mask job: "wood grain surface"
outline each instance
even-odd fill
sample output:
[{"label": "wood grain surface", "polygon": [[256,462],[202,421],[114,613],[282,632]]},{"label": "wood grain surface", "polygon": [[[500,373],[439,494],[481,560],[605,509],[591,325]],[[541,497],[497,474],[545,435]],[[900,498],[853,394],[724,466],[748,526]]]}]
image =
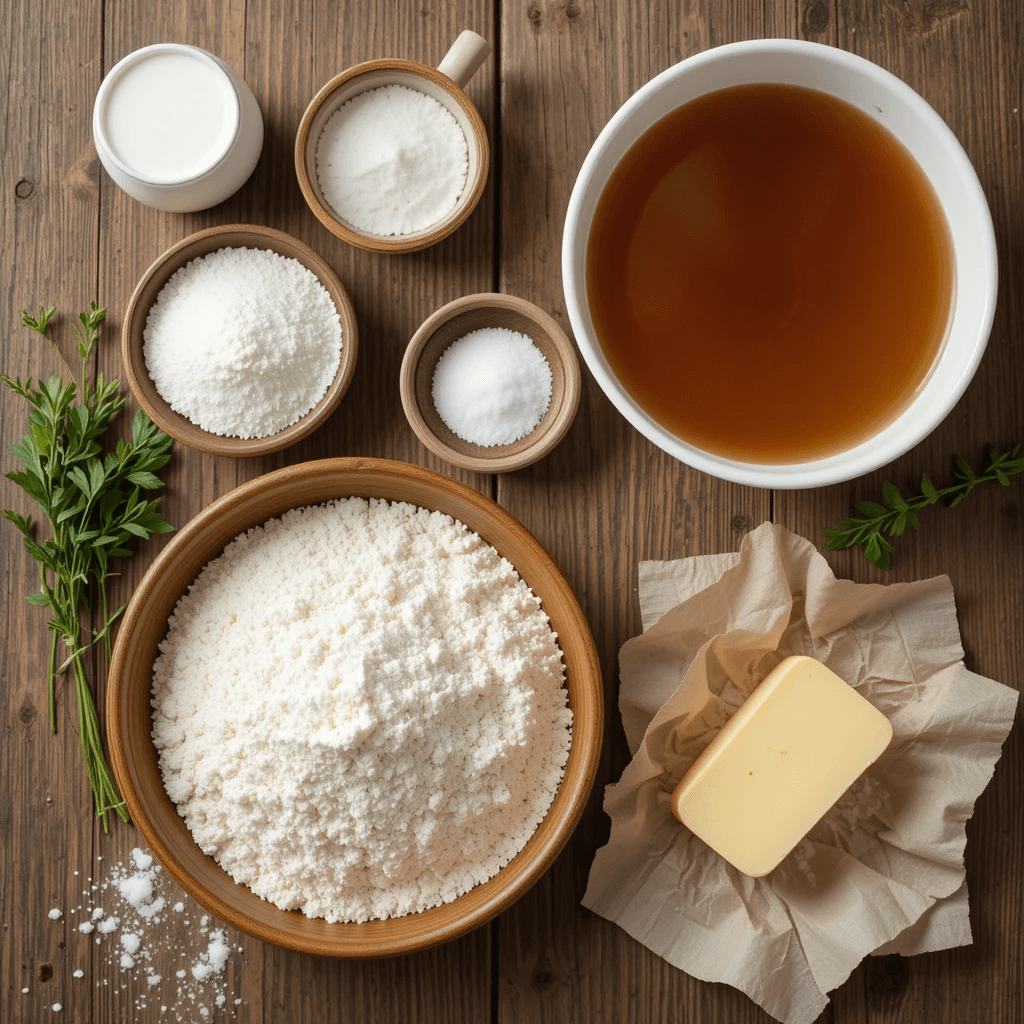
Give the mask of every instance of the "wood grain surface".
[{"label": "wood grain surface", "polygon": [[[109,308],[98,365],[109,376],[123,376],[118,339],[127,302],[142,273],[161,252],[194,231],[220,224],[257,222],[295,235],[328,260],[354,302],[360,335],[359,362],[349,391],[326,425],[291,449],[254,459],[234,460],[177,447],[163,494],[163,514],[179,526],[238,484],[285,465],[335,455],[388,457],[431,466],[492,495],[538,537],[570,582],[592,627],[603,670],[608,722],[597,786],[574,837],[552,868],[525,897],[493,922],[449,944],[411,956],[361,962],[322,959],[286,951],[231,930],[225,1006],[202,1016],[197,1005],[176,997],[173,976],[206,949],[195,904],[165,919],[153,966],[166,982],[149,990],[144,972],[120,971],[106,946],[78,933],[71,910],[140,842],[135,829],[117,822],[106,836],[91,818],[71,695],[60,686],[57,737],[49,733],[46,708],[46,615],[23,601],[38,577],[13,528],[3,523],[3,681],[0,754],[0,1021],[370,1021],[388,1024],[659,1022],[767,1024],[769,1016],[731,987],[695,981],[580,904],[594,852],[608,837],[600,792],[629,762],[616,704],[618,649],[641,630],[636,596],[637,562],[736,549],[747,531],[770,519],[814,540],[858,499],[877,497],[883,479],[911,489],[923,471],[945,482],[954,452],[978,462],[987,448],[1024,441],[1024,162],[1021,151],[1024,33],[1018,0],[398,0],[179,0],[6,0],[0,11],[0,60],[7,104],[0,128],[0,370],[23,378],[57,372],[51,351],[20,325],[20,310],[58,304],[57,338],[72,352],[68,318],[95,298]],[[561,231],[571,187],[588,148],[613,112],[652,75],[709,46],[763,35],[814,39],[861,54],[905,79],[943,116],[974,162],[992,209],[1000,256],[1000,296],[992,338],[979,372],[956,409],[930,437],[886,469],[847,484],[803,492],[770,492],[726,484],[688,469],[652,447],[617,414],[585,370],[579,413],[564,442],[543,462],[501,477],[459,471],[438,461],[417,441],[402,412],[397,378],[405,345],[426,316],[457,296],[497,289],[533,301],[567,328],[559,271]],[[371,254],[348,247],[318,223],[298,191],[293,160],[294,135],[308,101],[333,75],[361,61],[390,56],[436,65],[461,29],[469,27],[490,39],[495,51],[467,89],[488,131],[492,167],[483,197],[463,227],[435,247],[408,255]],[[105,72],[132,49],[157,41],[189,42],[211,50],[244,75],[264,112],[266,138],[258,169],[239,193],[214,209],[189,215],[159,214],[127,198],[101,170],[91,142],[91,104]],[[1021,1024],[1024,1017],[1024,742],[1018,725],[968,826],[967,866],[974,945],[912,958],[868,958],[837,991],[820,1019],[828,1024]],[[986,487],[954,511],[927,509],[921,531],[900,539],[891,573],[876,572],[857,552],[828,555],[836,574],[862,582],[897,582],[949,574],[956,596],[968,668],[1020,689],[1024,651],[1024,481]],[[124,565],[110,598],[125,601],[165,540],[153,539]],[[3,389],[0,426],[5,444],[25,432],[25,403]],[[5,480],[2,504],[28,514],[28,497]],[[102,681],[107,661],[94,650],[91,674]]]}]

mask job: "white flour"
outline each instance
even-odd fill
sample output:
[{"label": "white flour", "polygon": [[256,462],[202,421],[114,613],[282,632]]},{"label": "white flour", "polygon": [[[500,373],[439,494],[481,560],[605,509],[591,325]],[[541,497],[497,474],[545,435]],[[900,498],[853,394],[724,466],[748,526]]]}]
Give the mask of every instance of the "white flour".
[{"label": "white flour", "polygon": [[454,208],[467,182],[468,150],[465,134],[452,114],[438,100],[405,86],[389,85],[359,94],[336,111],[325,125],[317,146],[317,173],[324,199],[338,217],[360,231],[379,236],[403,235],[422,231],[440,220]]},{"label": "white flour", "polygon": [[322,399],[337,374],[342,346],[340,317],[328,292],[303,264],[267,249],[225,248],[192,261],[172,275],[149,312],[143,338],[145,363],[158,393],[177,412],[212,434],[245,438],[267,437],[296,422]]},{"label": "white flour", "polygon": [[553,800],[567,760],[571,724],[559,648],[538,600],[497,552],[459,522],[413,506],[354,498],[291,512],[235,539],[202,573],[176,607],[154,668],[154,733],[165,786],[200,847],[236,879],[276,905],[335,922],[397,917],[450,901],[493,875],[525,846]]}]

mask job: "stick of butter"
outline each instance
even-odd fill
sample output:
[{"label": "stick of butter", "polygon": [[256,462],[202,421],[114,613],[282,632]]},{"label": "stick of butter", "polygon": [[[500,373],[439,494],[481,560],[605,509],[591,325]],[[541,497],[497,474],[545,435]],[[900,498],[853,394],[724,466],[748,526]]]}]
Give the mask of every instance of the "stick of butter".
[{"label": "stick of butter", "polygon": [[771,872],[887,746],[893,734],[889,720],[836,674],[811,657],[795,656],[784,659],[761,683],[695,761],[672,793],[671,808],[676,817],[702,840],[742,872],[758,878]]}]

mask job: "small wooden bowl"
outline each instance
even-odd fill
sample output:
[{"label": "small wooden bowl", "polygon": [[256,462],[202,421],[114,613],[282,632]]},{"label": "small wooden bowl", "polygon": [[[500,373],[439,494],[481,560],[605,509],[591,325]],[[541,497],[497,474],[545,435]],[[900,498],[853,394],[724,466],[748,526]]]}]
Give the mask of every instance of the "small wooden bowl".
[{"label": "small wooden bowl", "polygon": [[[122,349],[125,377],[138,402],[160,429],[185,445],[210,454],[234,457],[253,457],[277,451],[297,442],[319,427],[333,412],[350,384],[355,368],[358,349],[358,333],[353,306],[338,277],[324,259],[298,239],[271,228],[254,225],[227,225],[204,230],[189,236],[166,251],[149,267],[137,286],[129,302],[123,323]],[[173,274],[192,260],[226,247],[269,249],[285,257],[293,258],[314,274],[329,294],[340,317],[342,333],[342,348],[340,362],[334,381],[318,404],[295,423],[267,437],[246,439],[212,434],[171,408],[158,392],[146,366],[143,350],[143,334],[150,309],[161,290]]]},{"label": "small wooden bowl", "polygon": [[[262,940],[311,954],[355,958],[389,956],[413,952],[454,938],[486,922],[522,896],[550,866],[570,836],[584,808],[597,772],[603,728],[603,705],[600,666],[588,624],[567,582],[537,540],[505,510],[478,492],[441,474],[399,462],[350,458],[298,464],[253,480],[217,500],[179,531],[158,556],[133,595],[118,632],[106,688],[111,765],[133,821],[163,866],[185,890],[217,917]],[[568,701],[573,713],[572,740],[563,780],[549,811],[526,846],[497,875],[448,904],[399,918],[355,924],[332,924],[278,908],[236,882],[212,859],[201,852],[164,789],[151,734],[150,700],[153,665],[175,604],[202,569],[237,535],[288,510],[348,496],[376,497],[445,512],[475,531],[512,564],[542,602],[563,653]]]},{"label": "small wooden bowl", "polygon": [[[523,468],[546,456],[562,440],[572,423],[578,407],[581,390],[580,367],[571,342],[551,316],[524,299],[497,293],[482,293],[462,297],[440,308],[420,326],[407,347],[400,373],[400,391],[405,414],[414,432],[428,449],[446,461],[461,468],[488,473],[509,472]],[[549,409],[532,432],[509,445],[483,447],[458,437],[444,423],[433,404],[432,387],[436,363],[451,344],[468,333],[483,328],[503,328],[527,335],[546,358],[552,372],[552,393]]]},{"label": "small wooden bowl", "polygon": [[[455,231],[471,214],[484,191],[489,165],[489,150],[486,132],[479,113],[463,88],[490,52],[489,43],[475,33],[465,31],[459,36],[437,70],[408,60],[382,59],[362,63],[337,75],[316,94],[301,119],[295,143],[295,168],[301,191],[314,214],[328,230],[351,245],[370,251],[384,253],[406,253],[421,250],[435,244]],[[447,216],[424,230],[403,235],[380,236],[363,232],[339,218],[324,198],[317,171],[317,148],[326,123],[339,108],[359,94],[389,85],[402,85],[427,95],[441,103],[455,118],[466,137],[468,152],[467,181],[459,200]]]}]

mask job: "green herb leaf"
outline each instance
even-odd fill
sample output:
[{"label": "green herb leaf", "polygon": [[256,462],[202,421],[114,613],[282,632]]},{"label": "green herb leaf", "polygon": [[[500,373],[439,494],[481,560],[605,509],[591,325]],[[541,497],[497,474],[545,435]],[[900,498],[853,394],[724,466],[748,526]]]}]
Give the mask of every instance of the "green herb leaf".
[{"label": "green herb leaf", "polygon": [[[128,816],[105,759],[95,702],[85,671],[82,613],[97,610],[104,625],[98,630],[88,627],[94,641],[103,638],[110,646],[110,628],[123,612],[124,605],[108,615],[106,591],[110,559],[130,557],[129,539],[172,530],[156,512],[158,501],[140,502],[138,488],[153,489],[163,486],[153,471],[167,464],[173,442],[140,411],[133,421],[133,445],[118,439],[113,452],[104,452],[100,442],[125,401],[118,381],[106,381],[100,373],[91,385],[86,371],[107,311],[93,301],[74,326],[82,369],[79,380],[66,383],[57,375],[36,382],[3,376],[4,383],[29,403],[28,433],[8,449],[25,469],[5,474],[35,500],[50,525],[52,537],[39,542],[32,538],[33,520],[6,508],[3,516],[22,533],[27,553],[41,564],[40,591],[26,595],[30,604],[50,607],[53,616],[46,623],[53,636],[49,662],[51,726],[56,730],[54,677],[68,667],[74,678],[82,750],[97,812],[106,831],[108,813],[113,810],[127,822]],[[47,333],[56,310],[41,308],[38,317],[23,311],[23,324],[42,336],[67,368],[63,355]],[[58,666],[57,641],[64,643],[68,657]],[[125,477],[137,477],[132,488],[125,486]]]},{"label": "green herb leaf", "polygon": [[1020,443],[1007,453],[989,452],[984,472],[977,474],[966,460],[956,456],[954,476],[958,482],[938,490],[926,474],[921,476],[921,494],[905,499],[893,484],[886,482],[882,486],[883,505],[873,501],[860,501],[853,506],[858,516],[841,518],[837,527],[823,530],[827,550],[840,550],[859,545],[867,559],[881,569],[889,569],[893,545],[882,535],[902,536],[908,526],[920,529],[917,510],[945,499],[947,506],[953,508],[967,497],[977,484],[993,481],[1009,487],[1011,476],[1024,472],[1024,459]]},{"label": "green herb leaf", "polygon": [[143,470],[138,470],[129,473],[127,479],[131,482],[144,489],[155,489],[163,487],[163,482],[151,472]]}]

